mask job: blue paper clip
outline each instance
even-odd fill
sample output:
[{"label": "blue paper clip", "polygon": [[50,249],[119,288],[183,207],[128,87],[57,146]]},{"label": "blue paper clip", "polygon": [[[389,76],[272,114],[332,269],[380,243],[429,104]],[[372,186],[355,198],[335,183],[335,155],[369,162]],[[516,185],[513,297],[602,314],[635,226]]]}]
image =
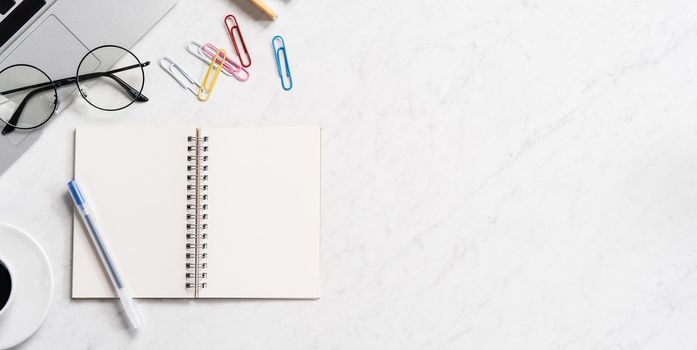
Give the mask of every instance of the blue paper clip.
[{"label": "blue paper clip", "polygon": [[[284,40],[281,36],[277,35],[272,40],[272,45],[274,49],[279,75],[281,80],[282,86],[284,90],[288,91],[292,89],[293,85],[291,74],[288,61],[287,53]],[[284,79],[282,67],[280,57],[282,50],[285,63],[285,67],[287,79]],[[280,41],[280,45],[278,48],[276,45],[277,41]],[[288,85],[286,85],[286,80],[288,81]]]}]

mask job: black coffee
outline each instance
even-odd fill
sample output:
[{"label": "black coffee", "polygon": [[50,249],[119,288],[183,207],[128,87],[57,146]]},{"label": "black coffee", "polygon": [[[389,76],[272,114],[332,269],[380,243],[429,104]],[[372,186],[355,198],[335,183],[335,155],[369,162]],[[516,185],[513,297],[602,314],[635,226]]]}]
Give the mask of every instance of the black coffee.
[{"label": "black coffee", "polygon": [[12,289],[12,283],[9,272],[8,268],[4,265],[2,261],[0,261],[0,310],[2,310],[9,301],[10,293]]}]

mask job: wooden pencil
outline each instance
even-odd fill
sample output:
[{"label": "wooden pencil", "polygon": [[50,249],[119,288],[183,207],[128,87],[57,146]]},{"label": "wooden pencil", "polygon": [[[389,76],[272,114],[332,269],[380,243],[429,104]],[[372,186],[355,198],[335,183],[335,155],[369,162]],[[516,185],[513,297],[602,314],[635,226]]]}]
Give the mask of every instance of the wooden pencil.
[{"label": "wooden pencil", "polygon": [[254,5],[272,20],[274,20],[277,18],[277,14],[267,5],[261,0],[250,0]]}]

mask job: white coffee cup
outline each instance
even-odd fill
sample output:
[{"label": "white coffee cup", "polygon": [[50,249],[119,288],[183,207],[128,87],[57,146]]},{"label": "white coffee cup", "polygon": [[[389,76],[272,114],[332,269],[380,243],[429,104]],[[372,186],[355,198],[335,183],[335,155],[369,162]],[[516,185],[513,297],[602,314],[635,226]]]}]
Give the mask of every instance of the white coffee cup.
[{"label": "white coffee cup", "polygon": [[[9,297],[6,303],[0,310],[0,319],[6,314],[12,303],[15,292],[15,286],[13,282],[13,273],[11,264],[7,260],[0,256],[0,265],[4,266],[9,273],[10,285]],[[0,287],[1,288],[5,287],[4,285]],[[0,266],[0,270],[2,267]]]}]

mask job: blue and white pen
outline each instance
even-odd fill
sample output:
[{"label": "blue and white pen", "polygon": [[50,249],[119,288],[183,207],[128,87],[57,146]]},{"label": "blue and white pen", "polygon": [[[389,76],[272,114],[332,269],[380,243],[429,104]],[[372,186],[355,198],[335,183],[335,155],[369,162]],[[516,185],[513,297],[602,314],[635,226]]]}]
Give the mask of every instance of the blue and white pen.
[{"label": "blue and white pen", "polygon": [[84,195],[80,190],[75,180],[68,183],[69,192],[84,223],[102,262],[109,276],[113,286],[121,302],[126,315],[132,328],[137,330],[141,327],[142,323],[141,317],[131,296],[114,262],[104,241],[101,236],[93,215],[86,202]]}]

